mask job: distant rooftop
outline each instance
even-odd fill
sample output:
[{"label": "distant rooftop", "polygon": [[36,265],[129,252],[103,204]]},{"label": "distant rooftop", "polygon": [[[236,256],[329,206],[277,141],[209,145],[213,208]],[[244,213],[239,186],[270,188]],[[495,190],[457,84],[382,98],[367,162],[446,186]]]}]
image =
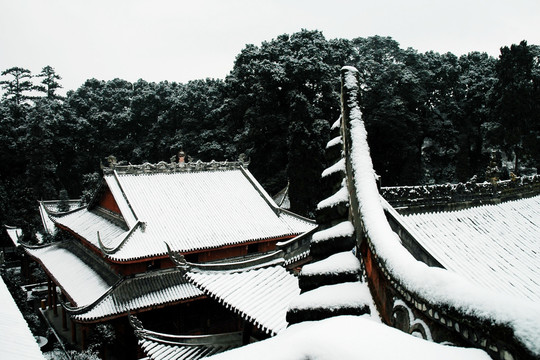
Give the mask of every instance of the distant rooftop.
[{"label": "distant rooftop", "polygon": [[462,275],[480,285],[508,295],[523,297],[536,302],[540,301],[540,194],[534,197],[505,202],[495,205],[483,205],[455,211],[446,211],[412,214],[401,217],[402,223],[415,239],[442,265],[447,269]]},{"label": "distant rooftop", "polygon": [[[282,239],[292,237],[309,231],[316,226],[313,221],[279,208],[241,162],[223,162],[172,164],[162,162],[158,164],[128,165],[104,169],[104,183],[88,206],[65,213],[48,212],[48,218],[61,227],[69,229],[105,253],[106,257],[114,261],[121,262],[166,255],[165,241],[174,249],[186,253],[268,239]],[[97,206],[100,200],[100,195],[107,191],[111,193],[121,214],[110,216]]]}]

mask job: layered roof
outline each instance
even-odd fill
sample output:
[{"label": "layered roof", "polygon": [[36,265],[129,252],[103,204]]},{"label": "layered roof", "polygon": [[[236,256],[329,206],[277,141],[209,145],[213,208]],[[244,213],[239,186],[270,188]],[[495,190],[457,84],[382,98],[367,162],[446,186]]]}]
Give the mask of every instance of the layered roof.
[{"label": "layered roof", "polygon": [[314,222],[279,208],[247,170],[238,163],[212,163],[181,167],[175,164],[120,167],[106,171],[101,193],[110,191],[120,214],[113,214],[100,208],[98,195],[88,207],[61,214],[49,213],[49,218],[59,226],[69,230],[102,250],[110,260],[121,262],[166,255],[165,241],[176,251],[192,252],[267,239],[279,239],[297,235],[315,228]]},{"label": "layered roof", "polygon": [[537,302],[540,300],[540,261],[539,263],[540,243],[538,236],[540,232],[540,196],[501,203],[496,205],[488,205],[473,207],[457,211],[444,211],[433,213],[419,213],[401,217],[402,223],[420,244],[438,261],[447,269],[462,275],[482,286],[490,288],[498,292],[521,297]]},{"label": "layered roof", "polygon": [[[43,227],[45,231],[49,234],[54,234],[57,230],[53,221],[49,218],[48,214],[57,214],[61,212],[61,200],[51,200],[49,201],[40,201],[39,205],[39,209]],[[70,211],[74,210],[80,207],[80,199],[74,200],[67,200],[64,205],[68,207]]]},{"label": "layered roof", "polygon": [[297,278],[284,267],[284,261],[279,251],[266,257],[262,257],[242,263],[238,262],[227,264],[220,264],[198,265],[185,263],[180,265],[185,271],[184,275],[188,281],[194,284],[206,294],[220,302],[226,307],[237,313],[243,318],[251,322],[264,332],[270,335],[275,335],[287,327],[286,314],[289,304],[300,292]]},{"label": "layered roof", "polygon": [[49,245],[38,247],[25,247],[26,251],[37,260],[69,297],[74,306],[85,306],[91,304],[110,289],[120,278],[102,261],[88,252],[79,244],[73,241],[67,241],[53,243]]},{"label": "layered roof", "polygon": [[19,239],[22,235],[22,229],[20,228],[5,225],[5,228],[8,235],[12,242],[13,242],[14,246],[20,246]]},{"label": "layered roof", "polygon": [[126,278],[90,306],[72,311],[74,319],[83,322],[94,322],[104,318],[123,316],[130,312],[135,312],[156,307],[156,306],[169,305],[180,302],[195,299],[199,297],[204,296],[203,292],[193,285],[187,282],[178,269],[169,269],[149,272],[130,278]]},{"label": "layered roof", "polygon": [[105,262],[83,249],[81,245],[73,241],[68,241],[35,248],[26,247],[26,251],[43,265],[46,271],[50,274],[69,297],[72,304],[66,307],[75,320],[83,322],[94,322],[105,318],[123,316],[130,312],[143,311],[157,306],[173,304],[203,296],[203,292],[183,278],[180,270],[176,269],[157,270],[130,277],[121,278],[113,272]]}]

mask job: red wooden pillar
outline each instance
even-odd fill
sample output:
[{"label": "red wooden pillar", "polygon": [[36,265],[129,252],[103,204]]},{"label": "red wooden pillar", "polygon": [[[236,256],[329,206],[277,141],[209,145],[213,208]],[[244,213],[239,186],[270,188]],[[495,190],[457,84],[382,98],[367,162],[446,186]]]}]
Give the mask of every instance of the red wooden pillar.
[{"label": "red wooden pillar", "polygon": [[74,344],[76,344],[77,340],[76,335],[76,324],[71,318],[71,342]]},{"label": "red wooden pillar", "polygon": [[82,325],[81,328],[81,347],[83,351],[86,350],[86,343],[87,327],[86,325]]},{"label": "red wooden pillar", "polygon": [[28,284],[31,283],[31,280],[29,276],[30,273],[29,268],[29,260],[27,255],[23,252],[22,256],[21,257],[21,274],[23,278],[24,284]]},{"label": "red wooden pillar", "polygon": [[57,294],[56,283],[53,282],[52,287],[52,297],[53,313],[56,318],[58,316],[57,305]]},{"label": "red wooden pillar", "polygon": [[[67,316],[65,308],[62,305],[62,328],[65,332],[68,328],[67,327]],[[61,296],[64,303],[66,303],[66,298],[64,294],[62,292]]]},{"label": "red wooden pillar", "polygon": [[50,309],[52,305],[52,281],[49,276],[48,278],[47,276],[47,304],[49,308]]}]

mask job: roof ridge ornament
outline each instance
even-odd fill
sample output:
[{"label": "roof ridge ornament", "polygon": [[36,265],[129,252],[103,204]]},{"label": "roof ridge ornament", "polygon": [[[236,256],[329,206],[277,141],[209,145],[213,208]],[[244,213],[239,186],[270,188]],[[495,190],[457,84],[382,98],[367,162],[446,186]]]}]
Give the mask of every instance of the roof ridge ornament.
[{"label": "roof ridge ornament", "polygon": [[244,167],[246,168],[248,167],[250,163],[250,159],[245,153],[241,153],[239,156],[238,162]]},{"label": "roof ridge ornament", "polygon": [[139,165],[118,163],[111,167],[103,167],[102,170],[105,175],[110,175],[115,172],[120,175],[135,175],[146,174],[169,173],[187,172],[208,171],[219,171],[234,170],[249,167],[250,161],[245,154],[241,154],[238,161],[229,162],[228,160],[220,161],[213,160],[209,162],[205,162],[201,160],[193,161],[193,159],[188,156],[189,161],[184,163],[169,162],[161,161],[155,164],[147,162]]},{"label": "roof ridge ornament", "polygon": [[167,242],[165,242],[166,248],[167,246],[167,251],[170,258],[173,262],[180,270],[183,274],[187,273],[190,269],[190,266],[184,256],[180,252],[172,250]]},{"label": "roof ridge ornament", "polygon": [[142,323],[134,314],[133,316],[129,310],[128,313],[128,319],[130,324],[134,330],[135,335],[139,338],[139,337],[143,331],[144,333],[144,328]]},{"label": "roof ridge ornament", "polygon": [[110,255],[115,253],[120,249],[137,229],[140,228],[143,233],[146,229],[147,225],[147,223],[140,220],[137,220],[137,222],[127,233],[124,237],[122,241],[115,247],[108,247],[105,245],[103,243],[100,236],[99,231],[97,231],[97,235],[98,243],[100,250],[106,255]]}]

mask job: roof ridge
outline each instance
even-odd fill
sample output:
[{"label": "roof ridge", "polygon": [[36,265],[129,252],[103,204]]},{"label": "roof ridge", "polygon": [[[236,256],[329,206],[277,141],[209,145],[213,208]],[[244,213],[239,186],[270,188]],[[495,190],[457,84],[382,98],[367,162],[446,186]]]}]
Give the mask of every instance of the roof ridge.
[{"label": "roof ridge", "polygon": [[213,160],[209,162],[204,162],[200,160],[194,162],[178,163],[174,162],[168,163],[164,161],[153,163],[146,162],[138,165],[131,164],[125,165],[114,165],[110,167],[103,167],[103,173],[106,175],[111,175],[115,172],[120,175],[158,174],[161,173],[177,173],[186,172],[228,170],[234,170],[244,168],[249,165],[249,161],[217,161]]}]

